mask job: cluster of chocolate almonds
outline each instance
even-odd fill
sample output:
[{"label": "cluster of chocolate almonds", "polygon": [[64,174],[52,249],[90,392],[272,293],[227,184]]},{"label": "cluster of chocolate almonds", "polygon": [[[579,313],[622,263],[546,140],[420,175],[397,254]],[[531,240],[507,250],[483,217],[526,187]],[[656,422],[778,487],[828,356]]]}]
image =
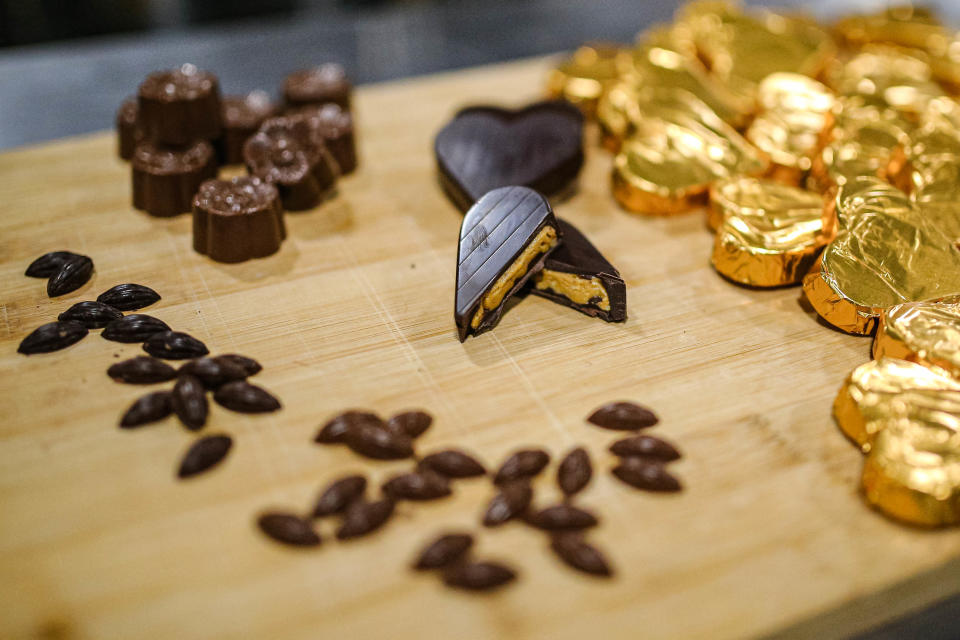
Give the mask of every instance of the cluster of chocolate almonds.
[{"label": "cluster of chocolate almonds", "polygon": [[[284,82],[282,108],[265,92],[257,91],[241,96],[221,97],[217,76],[188,64],[177,69],[152,73],[141,83],[136,99],[126,100],[117,113],[118,149],[120,157],[131,161],[134,206],[156,216],[171,216],[194,211],[194,249],[220,262],[235,262],[276,253],[285,237],[284,210],[306,210],[317,206],[334,188],[337,177],[355,171],[357,164],[353,122],[349,107],[352,87],[342,67],[333,63],[291,74]],[[218,181],[218,165],[245,164],[250,176]]]},{"label": "cluster of chocolate almonds", "polygon": [[[856,336],[877,333],[875,355],[915,361],[908,368],[884,358],[856,370],[842,392],[837,417],[844,431],[868,451],[863,483],[867,499],[886,513],[914,523],[936,525],[960,522],[960,477],[957,472],[959,409],[939,396],[958,379],[942,354],[960,352],[960,322],[956,302],[960,289],[960,183],[960,62],[950,56],[960,42],[930,11],[905,7],[845,18],[832,25],[766,11],[747,12],[730,2],[702,1],[681,8],[674,22],[642,33],[633,49],[601,45],[582,48],[551,73],[549,93],[577,103],[599,126],[603,146],[616,154],[611,175],[614,198],[628,211],[665,216],[706,209],[708,226],[716,233],[711,262],[719,274],[737,285],[766,288],[802,284],[806,300],[827,323]],[[864,418],[861,396],[884,417]],[[884,390],[893,400],[876,401],[874,383]],[[935,379],[936,394],[926,388]],[[922,353],[939,353],[932,361]]]}]

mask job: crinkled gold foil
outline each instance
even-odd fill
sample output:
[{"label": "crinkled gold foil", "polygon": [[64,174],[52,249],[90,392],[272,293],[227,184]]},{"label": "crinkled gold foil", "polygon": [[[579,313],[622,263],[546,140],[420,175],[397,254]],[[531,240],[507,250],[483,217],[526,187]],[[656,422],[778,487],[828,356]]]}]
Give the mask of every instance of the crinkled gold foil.
[{"label": "crinkled gold foil", "polygon": [[922,419],[901,416],[885,419],[870,452],[865,459],[861,482],[866,500],[887,515],[905,522],[920,526],[936,527],[960,523],[960,433],[956,430],[960,422],[957,415],[941,412]]},{"label": "crinkled gold foil", "polygon": [[840,228],[836,238],[826,247],[816,265],[804,279],[804,293],[819,315],[839,329],[856,334],[867,334],[874,330],[881,311],[896,304],[940,297],[960,292],[960,250],[903,195],[878,179],[861,177],[839,188],[836,205]]},{"label": "crinkled gold foil", "polygon": [[797,185],[812,166],[814,157],[819,150],[823,134],[832,118],[831,113],[835,104],[833,92],[824,85],[808,77],[792,73],[778,72],[767,76],[759,85],[757,97],[761,109],[744,136],[770,158],[780,180]]},{"label": "crinkled gold foil", "polygon": [[870,451],[875,437],[884,426],[884,420],[901,416],[913,419],[931,421],[942,420],[944,416],[951,416],[952,424],[960,424],[960,382],[945,370],[891,357],[886,357],[863,364],[856,368],[845,381],[834,402],[833,413],[839,429],[865,452]]},{"label": "crinkled gold foil", "polygon": [[899,304],[885,310],[881,317],[873,347],[874,358],[887,356],[916,362],[923,365],[942,368],[960,379],[960,294],[937,300]]},{"label": "crinkled gold foil", "polygon": [[732,3],[711,1],[690,3],[677,14],[678,38],[686,37],[695,47],[701,57],[706,60],[711,72],[735,92],[747,96],[754,96],[758,84],[771,73],[786,71],[816,77],[836,53],[836,47],[830,35],[811,21],[763,11],[746,14]]},{"label": "crinkled gold foil", "polygon": [[829,75],[829,83],[838,93],[850,96],[858,96],[877,106],[887,106],[906,113],[919,115],[925,111],[930,101],[945,95],[943,89],[933,79],[932,69],[926,61],[903,50],[882,46],[870,46],[845,63],[833,69]]},{"label": "crinkled gold foil", "polygon": [[683,212],[706,203],[707,190],[712,182],[738,174],[757,175],[766,170],[766,160],[730,126],[725,123],[700,100],[685,92],[674,90],[649,94],[654,96],[639,106],[632,126],[633,134],[624,144],[614,161],[613,178],[614,197],[628,210],[661,215]]},{"label": "crinkled gold foil", "polygon": [[771,287],[799,284],[828,240],[823,234],[823,198],[820,194],[766,180],[742,177],[716,183],[711,188],[711,213],[721,218],[715,241],[712,262],[717,271],[734,282],[750,286]]},{"label": "crinkled gold foil", "polygon": [[552,97],[566,100],[576,105],[590,118],[595,114],[598,102],[604,92],[618,80],[619,76],[616,60],[621,51],[619,47],[607,44],[581,45],[570,58],[560,63],[551,73],[548,79],[547,91]]},{"label": "crinkled gold foil", "polygon": [[940,36],[944,30],[939,20],[929,9],[922,7],[915,7],[908,4],[888,8],[873,14],[857,15],[848,16],[838,21],[835,26],[835,32],[839,35],[851,46],[858,47],[871,43],[890,43],[915,48],[925,48],[930,39]]},{"label": "crinkled gold foil", "polygon": [[723,120],[735,127],[743,126],[755,109],[755,101],[751,98],[733,93],[708,71],[696,56],[696,51],[678,41],[675,35],[675,30],[668,27],[659,27],[642,34],[635,49],[621,53],[617,61],[620,74],[625,81],[638,87],[656,87],[684,90],[703,101]]}]

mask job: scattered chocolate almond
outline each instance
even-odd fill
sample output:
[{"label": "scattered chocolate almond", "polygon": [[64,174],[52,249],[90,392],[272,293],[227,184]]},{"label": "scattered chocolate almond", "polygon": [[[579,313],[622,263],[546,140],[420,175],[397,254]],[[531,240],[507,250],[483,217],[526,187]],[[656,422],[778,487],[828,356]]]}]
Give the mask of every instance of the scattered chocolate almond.
[{"label": "scattered chocolate almond", "polygon": [[576,532],[563,532],[552,535],[551,548],[562,561],[573,568],[592,575],[607,577],[611,576],[613,572],[603,554],[595,547],[585,542],[581,534]]},{"label": "scattered chocolate almond", "polygon": [[353,502],[361,498],[366,490],[367,482],[366,477],[359,475],[350,475],[339,479],[329,485],[322,493],[318,499],[312,513],[313,517],[318,518],[342,512]]},{"label": "scattered chocolate almond", "polygon": [[262,366],[256,360],[242,355],[234,354],[226,354],[217,356],[212,359],[218,362],[224,362],[238,367],[244,370],[247,377],[252,376],[258,373],[262,370]]},{"label": "scattered chocolate almond", "polygon": [[499,486],[499,491],[490,502],[483,517],[482,521],[485,526],[491,527],[500,525],[525,513],[532,499],[533,491],[526,480],[519,480]]},{"label": "scattered chocolate almond", "polygon": [[149,354],[159,358],[174,360],[196,358],[209,354],[208,348],[202,342],[186,333],[173,331],[164,331],[148,336],[143,345],[143,349]]},{"label": "scattered chocolate almond", "polygon": [[96,300],[121,311],[129,311],[141,309],[154,303],[161,299],[160,295],[152,289],[143,285],[128,283],[117,285],[99,295]]},{"label": "scattered chocolate almond", "polygon": [[226,383],[243,380],[247,377],[246,370],[239,365],[227,360],[207,357],[203,357],[187,362],[179,368],[178,373],[193,375],[200,379],[207,389],[217,389]]},{"label": "scattered chocolate almond", "polygon": [[501,466],[495,475],[494,482],[500,484],[522,478],[535,476],[541,472],[549,462],[551,456],[541,449],[519,450],[510,456]]},{"label": "scattered chocolate almond", "polygon": [[598,524],[596,517],[590,512],[568,504],[557,504],[528,515],[527,521],[534,526],[546,530],[574,530],[592,527]]},{"label": "scattered chocolate almond", "polygon": [[174,379],[177,375],[177,371],[173,367],[159,359],[148,356],[136,356],[136,357],[116,363],[110,366],[107,371],[108,376],[115,380],[130,384],[153,384]]},{"label": "scattered chocolate almond", "polygon": [[310,547],[317,546],[321,543],[321,539],[309,521],[296,515],[282,512],[270,512],[259,516],[257,523],[262,532],[274,540],[288,545],[300,547]]},{"label": "scattered chocolate almond", "polygon": [[621,459],[620,464],[612,469],[612,473],[620,480],[630,485],[643,490],[659,492],[676,492],[682,490],[682,485],[673,475],[668,472],[660,461],[652,460],[636,457],[626,457]]},{"label": "scattered chocolate almond", "polygon": [[270,393],[258,386],[250,384],[244,381],[236,381],[224,384],[218,388],[214,394],[215,401],[222,406],[235,412],[248,413],[260,413],[276,411],[281,408],[280,402]]},{"label": "scattered chocolate almond", "polygon": [[58,320],[79,322],[89,329],[99,329],[124,316],[120,311],[108,305],[99,302],[83,301],[75,304],[65,311],[59,314]]},{"label": "scattered chocolate almond", "polygon": [[404,435],[411,438],[415,438],[423,434],[432,424],[432,417],[426,412],[419,410],[411,410],[394,415],[386,422],[386,428],[391,431]]},{"label": "scattered chocolate almond", "polygon": [[444,571],[443,577],[445,584],[452,587],[475,591],[486,591],[500,587],[516,579],[516,572],[504,565],[493,562],[473,562],[453,566]]},{"label": "scattered chocolate almond", "polygon": [[58,321],[41,325],[22,340],[17,349],[18,353],[29,355],[57,351],[72,345],[84,338],[88,333],[88,329],[81,323],[69,321]]},{"label": "scattered chocolate almond", "polygon": [[190,375],[180,375],[175,383],[172,393],[172,406],[174,411],[183,424],[192,430],[199,430],[204,426],[208,413],[208,403],[205,390],[199,379]]},{"label": "scattered chocolate almond", "polygon": [[380,428],[366,422],[351,425],[344,438],[346,443],[354,452],[372,459],[384,460],[401,459],[411,457],[413,453],[412,441],[409,437]]},{"label": "scattered chocolate almond", "polygon": [[425,501],[450,496],[451,490],[447,478],[429,470],[406,473],[394,476],[389,479],[383,484],[382,489],[384,494],[395,500],[404,500]]},{"label": "scattered chocolate almond", "polygon": [[326,444],[341,443],[345,442],[347,432],[357,425],[367,425],[378,428],[385,428],[385,424],[381,418],[374,413],[356,410],[350,410],[334,417],[321,428],[314,440],[316,442]]},{"label": "scattered chocolate almond", "polygon": [[172,401],[172,394],[168,391],[150,393],[136,400],[121,417],[120,428],[134,428],[155,422],[167,417],[173,412]]},{"label": "scattered chocolate almond", "polygon": [[557,476],[558,483],[563,493],[569,496],[578,493],[589,483],[592,477],[592,467],[588,453],[583,447],[577,447],[571,451],[564,457],[559,466]]},{"label": "scattered chocolate almond", "polygon": [[613,430],[638,430],[652,426],[658,423],[659,419],[651,410],[631,402],[614,402],[603,405],[588,416],[587,421],[600,427]]},{"label": "scattered chocolate almond", "polygon": [[47,295],[52,298],[67,294],[80,288],[90,280],[94,267],[93,261],[89,257],[80,255],[74,255],[65,259],[50,277],[47,283]]},{"label": "scattered chocolate almond", "polygon": [[130,314],[108,324],[100,335],[105,339],[122,343],[142,343],[155,334],[171,330],[165,322],[145,314]]},{"label": "scattered chocolate almond", "polygon": [[178,477],[187,478],[203,473],[221,462],[228,454],[232,446],[232,439],[226,435],[216,435],[200,438],[190,447],[183,458],[178,471]]},{"label": "scattered chocolate almond", "polygon": [[348,506],[344,514],[342,523],[335,534],[338,539],[344,540],[362,536],[372,532],[384,525],[393,513],[394,507],[393,501],[387,497],[373,502],[357,501]]},{"label": "scattered chocolate almond", "polygon": [[446,534],[439,537],[425,547],[418,556],[412,567],[417,570],[430,570],[444,568],[462,559],[472,546],[474,541],[472,536],[468,534]]},{"label": "scattered chocolate almond", "polygon": [[662,439],[647,435],[638,435],[616,441],[610,447],[610,451],[616,455],[622,457],[636,456],[664,461],[672,461],[680,458],[681,454],[674,446]]},{"label": "scattered chocolate almond", "polygon": [[57,273],[64,263],[70,259],[86,257],[69,251],[53,251],[45,254],[34,260],[27,268],[24,275],[37,278],[49,278]]},{"label": "scattered chocolate almond", "polygon": [[470,455],[455,449],[449,449],[427,455],[420,461],[419,466],[433,471],[450,478],[465,478],[485,475],[486,471],[483,465]]}]

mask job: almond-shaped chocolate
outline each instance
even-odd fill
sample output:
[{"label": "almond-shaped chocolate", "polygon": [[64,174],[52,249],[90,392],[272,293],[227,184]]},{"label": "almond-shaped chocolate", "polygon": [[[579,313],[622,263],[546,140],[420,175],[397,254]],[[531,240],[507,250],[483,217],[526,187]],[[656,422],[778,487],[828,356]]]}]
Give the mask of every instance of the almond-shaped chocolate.
[{"label": "almond-shaped chocolate", "polygon": [[258,90],[245,95],[225,96],[222,100],[222,118],[223,134],[216,144],[219,160],[223,165],[243,164],[243,147],[247,139],[254,135],[265,120],[277,114],[277,107],[266,92]]},{"label": "almond-shaped chocolate", "polygon": [[291,211],[309,209],[318,205],[334,187],[338,171],[336,164],[316,130],[304,116],[272,118],[264,122],[257,134],[247,140],[244,146],[244,161],[251,174],[275,185],[279,191],[284,208]]},{"label": "almond-shaped chocolate", "polygon": [[208,180],[201,185],[193,201],[193,246],[196,251],[220,262],[232,263],[268,256],[278,251],[286,235],[283,210],[277,188],[257,177],[243,176],[225,180]]},{"label": "almond-shaped chocolate", "polygon": [[473,537],[468,534],[454,534],[441,535],[422,550],[413,566],[417,570],[426,570],[443,568],[453,564],[463,558],[473,545]]},{"label": "almond-shaped chocolate", "polygon": [[262,515],[258,518],[257,523],[262,532],[274,540],[283,544],[298,547],[313,547],[321,544],[321,539],[310,521],[294,514],[278,512],[270,512]]},{"label": "almond-shaped chocolate", "polygon": [[89,329],[95,329],[102,328],[111,322],[123,317],[122,312],[107,304],[91,301],[84,301],[75,304],[65,311],[59,314],[58,320],[79,322]]},{"label": "almond-shaped chocolate", "polygon": [[197,69],[193,64],[186,64],[177,69],[154,72],[147,76],[138,89],[139,120],[146,139],[164,145],[186,145],[198,140],[213,140],[221,134],[221,110],[218,80],[213,74]]},{"label": "almond-shaped chocolate", "polygon": [[147,142],[137,145],[132,160],[132,180],[133,206],[156,216],[167,217],[191,211],[193,197],[203,182],[216,176],[217,165],[214,150],[208,142],[200,141],[184,148],[163,148]]},{"label": "almond-shaped chocolate", "polygon": [[183,479],[203,473],[222,462],[232,447],[232,437],[225,435],[214,435],[198,439],[188,450],[182,460],[178,472],[178,477]]},{"label": "almond-shaped chocolate", "polygon": [[489,190],[512,185],[527,186],[549,197],[565,191],[578,176],[584,160],[582,145],[583,116],[576,107],[561,101],[546,101],[532,104],[518,110],[511,110],[490,106],[476,106],[463,109],[436,136],[434,147],[441,185],[454,204],[462,211],[466,211]]},{"label": "almond-shaped chocolate", "polygon": [[645,407],[629,402],[611,402],[598,408],[588,417],[587,421],[600,427],[613,430],[639,430],[656,425],[660,420],[655,413]]},{"label": "almond-shaped chocolate", "polygon": [[493,328],[499,321],[508,300],[519,291],[528,280],[543,267],[544,261],[559,244],[561,236],[557,222],[549,203],[543,195],[526,187],[513,186],[495,189],[484,195],[465,215],[461,226],[457,266],[457,280],[455,300],[455,321],[461,343],[470,335],[477,335]]},{"label": "almond-shaped chocolate", "polygon": [[294,72],[287,76],[284,82],[283,89],[284,98],[288,107],[333,103],[339,105],[343,109],[349,109],[352,86],[342,65],[335,63],[326,63],[319,66]]},{"label": "almond-shaped chocolate", "polygon": [[342,512],[353,502],[362,498],[367,486],[367,479],[361,475],[351,475],[340,478],[329,485],[318,498],[312,513],[313,517],[318,518]]}]

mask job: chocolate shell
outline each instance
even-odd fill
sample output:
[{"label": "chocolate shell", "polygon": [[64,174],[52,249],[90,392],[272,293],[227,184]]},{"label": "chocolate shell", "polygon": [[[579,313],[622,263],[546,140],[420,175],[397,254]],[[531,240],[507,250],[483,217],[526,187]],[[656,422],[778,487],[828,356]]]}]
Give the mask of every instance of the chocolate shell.
[{"label": "chocolate shell", "polygon": [[259,131],[244,144],[244,161],[251,174],[276,185],[286,210],[304,210],[318,205],[326,194],[334,187],[337,175],[337,164],[307,118],[300,116],[272,118],[263,123]]},{"label": "chocolate shell", "polygon": [[216,145],[220,162],[227,165],[243,163],[243,147],[246,141],[256,133],[265,120],[277,114],[277,107],[265,91],[254,91],[244,96],[225,96],[222,101],[222,137],[218,140]]},{"label": "chocolate shell", "polygon": [[278,192],[274,186],[256,177],[243,176],[227,180],[209,180],[203,183],[193,200],[193,243],[196,251],[220,262],[232,263],[270,255],[277,251],[286,235],[282,208]]},{"label": "chocolate shell", "polygon": [[356,149],[353,119],[349,111],[346,111],[336,104],[331,103],[318,107],[304,107],[294,112],[307,118],[323,140],[327,148],[336,160],[342,176],[354,172],[358,164]]},{"label": "chocolate shell", "polygon": [[186,64],[176,70],[158,71],[150,74],[139,87],[138,98],[140,120],[146,139],[159,144],[183,146],[200,139],[213,140],[221,134],[221,110],[218,80],[213,74],[199,70],[193,65]]},{"label": "chocolate shell", "polygon": [[156,216],[171,216],[191,211],[194,194],[203,182],[216,176],[217,165],[214,150],[208,142],[200,141],[182,150],[165,148],[146,142],[137,146],[132,159],[132,176],[133,206]]},{"label": "chocolate shell", "polygon": [[327,63],[314,68],[302,70],[292,73],[285,79],[283,90],[284,98],[288,107],[333,103],[338,105],[345,110],[350,109],[350,98],[352,87],[344,69],[339,63]]}]

